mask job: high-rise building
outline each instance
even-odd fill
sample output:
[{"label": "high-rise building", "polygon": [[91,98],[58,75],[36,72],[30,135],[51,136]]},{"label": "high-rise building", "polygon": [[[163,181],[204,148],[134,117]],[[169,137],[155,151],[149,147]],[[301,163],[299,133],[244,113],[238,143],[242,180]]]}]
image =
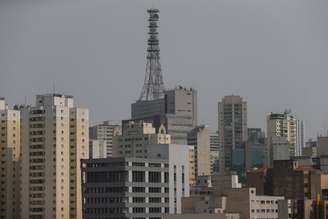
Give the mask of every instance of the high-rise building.
[{"label": "high-rise building", "polygon": [[246,144],[245,151],[245,155],[246,169],[254,168],[255,167],[259,168],[260,167],[266,166],[267,162],[267,157],[266,159],[267,152],[265,142],[265,138],[261,128],[248,128],[248,140]]},{"label": "high-rise building", "polygon": [[[301,155],[301,151],[304,146],[304,131],[303,122],[297,120],[295,116],[290,113],[290,111],[286,111],[283,113],[272,113],[267,116],[267,140],[269,156],[269,165],[272,166],[274,160],[282,160],[278,157],[274,157],[273,152],[276,151],[281,151],[275,154],[285,154],[285,148],[281,145],[288,145],[288,153],[289,157],[299,156]],[[274,148],[276,147],[280,147],[280,149]]]},{"label": "high-rise building", "polygon": [[[93,126],[89,128],[89,138],[92,140],[97,140],[106,145],[106,157],[110,157],[112,156],[112,152],[113,138],[116,136],[121,135],[121,126],[111,121],[105,121],[101,124],[98,124]],[[97,145],[98,144],[94,145],[97,146]]]},{"label": "high-rise building", "polygon": [[74,106],[74,102],[73,97],[60,94],[36,95],[36,106],[17,106],[21,111],[21,128],[22,150],[22,169],[21,192],[22,196],[21,203],[21,215],[27,218],[82,218],[81,172],[80,167],[80,160],[89,157],[89,136],[88,129],[89,125],[88,110]]},{"label": "high-rise building", "polygon": [[12,110],[7,107],[4,98],[0,98],[0,218],[20,218],[19,212],[20,196],[20,129],[20,112],[16,110]]},{"label": "high-rise building", "polygon": [[181,214],[181,197],[189,197],[189,174],[188,147],[165,144],[162,145],[148,145],[146,158],[124,157],[119,158],[91,159],[82,161],[82,174],[84,175],[83,186],[84,214],[85,218],[153,218],[159,219],[165,214]]},{"label": "high-rise building", "polygon": [[195,166],[195,178],[197,179],[198,176],[210,175],[211,173],[210,152],[210,140],[209,129],[205,126],[197,126],[197,127],[191,130],[188,134],[188,145],[190,145],[194,146]]},{"label": "high-rise building", "polygon": [[302,120],[297,120],[296,123],[297,132],[296,135],[296,152],[295,150],[296,156],[302,156],[302,151],[305,146],[306,146],[305,139],[305,128],[304,121]]},{"label": "high-rise building", "polygon": [[219,167],[220,165],[219,160],[221,148],[220,148],[218,132],[211,132],[210,135],[210,154],[211,170],[211,174],[214,174],[219,173]]},{"label": "high-rise building", "polygon": [[223,148],[223,161],[219,171],[227,171],[232,170],[234,166],[239,166],[244,162],[241,160],[245,145],[244,145],[247,140],[248,136],[247,131],[247,102],[243,100],[241,96],[230,95],[232,96],[225,96],[222,101],[218,103],[218,117],[219,137],[220,143]]},{"label": "high-rise building", "polygon": [[164,98],[149,101],[145,100],[140,100],[132,104],[131,109],[131,114],[132,120],[141,119],[153,122],[156,128],[156,118],[161,117],[162,122],[167,130],[168,134],[170,134],[172,139],[172,143],[179,144],[187,144],[187,133],[197,125],[197,91],[191,88],[187,88],[179,86],[174,89],[165,91]]}]

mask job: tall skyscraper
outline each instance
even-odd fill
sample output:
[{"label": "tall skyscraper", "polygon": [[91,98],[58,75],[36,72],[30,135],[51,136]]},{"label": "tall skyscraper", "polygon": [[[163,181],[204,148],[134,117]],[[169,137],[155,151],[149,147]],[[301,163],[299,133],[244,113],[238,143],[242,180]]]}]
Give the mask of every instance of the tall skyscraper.
[{"label": "tall skyscraper", "polygon": [[19,212],[20,194],[20,150],[20,112],[16,110],[12,110],[7,107],[4,98],[0,98],[0,218],[20,218]]},{"label": "tall skyscraper", "polygon": [[106,148],[106,157],[110,157],[112,156],[112,152],[113,138],[116,136],[121,135],[121,126],[110,121],[105,121],[101,124],[98,124],[93,126],[89,128],[89,136],[90,140],[97,140],[99,144],[96,143],[96,145],[103,144],[105,144]]},{"label": "tall skyscraper", "polygon": [[222,162],[223,166],[220,167],[221,171],[227,171],[232,170],[234,165],[239,166],[243,161],[239,159],[241,154],[244,149],[244,145],[247,140],[248,136],[247,131],[247,102],[243,100],[241,96],[230,95],[232,96],[225,96],[222,101],[218,103],[218,117],[219,137],[220,143],[223,147],[223,156],[224,162]]},{"label": "tall skyscraper", "polygon": [[286,159],[286,151],[288,158],[298,156],[297,143],[297,132],[298,134],[297,127],[297,118],[288,111],[283,112],[285,113],[272,113],[267,116],[267,140],[270,162],[270,166],[274,165],[273,164],[273,160],[277,160]]},{"label": "tall skyscraper", "polygon": [[82,218],[81,172],[80,167],[80,160],[88,158],[89,140],[88,129],[89,125],[88,110],[86,109],[75,107],[73,97],[60,94],[48,94],[44,95],[36,95],[36,106],[22,106],[18,107],[21,111],[22,159],[22,171],[21,190],[22,194],[21,205],[21,215],[27,218]]},{"label": "tall skyscraper", "polygon": [[203,176],[212,174],[211,173],[210,151],[210,139],[209,130],[206,126],[202,125],[204,126],[198,126],[190,131],[188,134],[188,145],[194,146],[195,166],[195,178],[197,179],[198,176]]},{"label": "tall skyscraper", "polygon": [[302,156],[302,152],[304,147],[305,147],[305,125],[303,120],[297,120],[296,126],[297,128],[296,145],[296,156]]}]

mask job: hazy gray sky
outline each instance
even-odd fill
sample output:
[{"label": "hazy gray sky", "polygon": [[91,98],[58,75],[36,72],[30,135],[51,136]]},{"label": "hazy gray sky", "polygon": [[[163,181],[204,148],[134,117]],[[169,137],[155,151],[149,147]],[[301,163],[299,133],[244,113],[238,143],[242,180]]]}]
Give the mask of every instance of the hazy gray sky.
[{"label": "hazy gray sky", "polygon": [[145,68],[146,32],[147,9],[153,5],[160,8],[160,35],[161,61],[166,88],[171,88],[178,84],[195,87],[198,91],[199,109],[199,122],[209,124],[215,129],[217,125],[217,103],[224,95],[239,94],[248,102],[249,127],[265,127],[266,114],[272,111],[282,111],[288,107],[306,122],[307,137],[314,137],[328,128],[328,101],[327,97],[328,71],[328,0],[166,0],[148,1],[138,0],[55,0],[51,1],[21,0],[0,0],[0,96],[5,96],[10,105],[23,102],[26,95],[29,103],[33,103],[35,94],[52,92],[54,83],[57,92],[75,95],[78,104],[90,108],[92,123],[109,119],[118,121],[130,117],[130,104],[138,98],[143,84]]}]

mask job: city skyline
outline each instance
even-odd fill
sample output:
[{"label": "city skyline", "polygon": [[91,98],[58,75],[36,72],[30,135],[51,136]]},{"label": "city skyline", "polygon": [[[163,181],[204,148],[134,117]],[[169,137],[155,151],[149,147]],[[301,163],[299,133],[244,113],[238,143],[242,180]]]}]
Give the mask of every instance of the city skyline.
[{"label": "city skyline", "polygon": [[[230,3],[227,1],[186,4],[182,2],[176,3],[159,1],[155,4],[161,11],[160,32],[162,69],[166,88],[172,88],[179,84],[192,87],[198,91],[199,108],[199,124],[209,124],[213,129],[217,129],[217,102],[224,96],[233,94],[242,96],[248,103],[249,127],[260,127],[265,130],[266,115],[272,112],[283,112],[286,108],[305,121],[306,138],[315,138],[317,133],[326,134],[328,106],[318,98],[323,91],[327,66],[324,62],[327,52],[326,28],[323,21],[327,15],[322,14],[328,3],[315,3],[311,5],[304,1],[291,1],[280,7],[281,2],[247,2]],[[145,10],[152,5],[147,1],[136,2],[120,1],[98,1],[93,4],[83,0],[80,4],[58,1],[47,4],[34,1],[28,3],[8,1],[2,1],[0,9],[0,25],[4,33],[0,40],[0,92],[10,105],[24,103],[27,96],[27,103],[33,103],[34,94],[55,92],[75,95],[77,102],[90,109],[91,125],[105,120],[112,119],[119,121],[129,117],[129,104],[137,100],[142,87],[146,61],[145,55],[146,43],[145,22],[147,18]],[[123,61],[129,64],[122,66]],[[295,13],[294,6],[299,9]],[[264,10],[258,10],[264,5]],[[42,14],[36,15],[37,10]]]}]

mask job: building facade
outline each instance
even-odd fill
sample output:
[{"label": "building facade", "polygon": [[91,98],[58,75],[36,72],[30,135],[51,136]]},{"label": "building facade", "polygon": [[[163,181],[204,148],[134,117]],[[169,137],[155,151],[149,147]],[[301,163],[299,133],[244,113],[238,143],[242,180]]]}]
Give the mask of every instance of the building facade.
[{"label": "building facade", "polygon": [[151,121],[156,127],[156,118],[161,117],[162,122],[160,125],[164,124],[168,134],[170,134],[172,139],[172,143],[177,144],[187,144],[187,133],[193,128],[197,125],[197,92],[195,89],[182,87],[183,86],[178,86],[174,89],[165,91],[164,98],[152,100],[140,100],[136,102],[131,105],[131,116],[132,120],[136,120],[141,119]]},{"label": "building facade", "polygon": [[210,154],[211,170],[211,174],[215,174],[219,173],[220,165],[220,159],[219,161],[220,156],[221,146],[220,148],[218,132],[211,132],[210,135]]},{"label": "building facade", "polygon": [[83,108],[75,107],[73,97],[60,94],[36,95],[36,106],[17,106],[21,112],[21,121],[22,157],[21,192],[22,196],[21,201],[21,214],[23,218],[82,218],[82,207],[80,159],[89,157],[89,140],[88,129],[89,123],[88,110]]},{"label": "building facade", "polygon": [[141,120],[137,121],[123,122],[122,127],[122,135],[114,137],[113,150],[113,157],[145,157],[147,153],[146,149],[147,145],[156,144],[171,144],[171,135],[166,134],[166,130],[164,126],[160,126],[158,133],[157,133],[155,128],[153,127],[152,123],[148,123]]},{"label": "building facade", "polygon": [[209,129],[205,126],[197,126],[197,127],[191,130],[188,134],[187,144],[190,145],[194,146],[195,166],[195,179],[199,176],[210,175],[211,173],[210,149],[210,140]]},{"label": "building facade", "polygon": [[106,155],[107,157],[111,157],[112,156],[112,152],[113,138],[116,136],[121,135],[121,126],[111,121],[105,121],[101,124],[95,125],[89,128],[89,136],[91,140],[98,140],[102,143],[105,143],[106,145]]},{"label": "building facade", "polygon": [[84,197],[84,214],[85,218],[155,218],[161,219],[164,214],[181,214],[181,197],[189,197],[189,174],[188,147],[177,147],[177,145],[149,145],[147,149],[148,153],[147,158],[124,157],[118,158],[94,159],[83,160],[82,165],[82,172],[83,180],[82,185]]},{"label": "building facade", "polygon": [[266,166],[267,162],[267,149],[265,143],[265,139],[264,134],[261,129],[262,128],[248,128],[248,140],[246,144],[245,151],[245,157],[246,169],[257,168],[263,167]]},{"label": "building facade", "polygon": [[[223,147],[223,157],[222,157],[224,161],[220,171],[226,171],[233,170],[234,163],[233,158],[239,156],[240,151],[244,150],[244,144],[247,140],[248,136],[247,131],[247,102],[243,101],[242,97],[238,96],[230,95],[232,96],[226,96],[222,98],[221,102],[218,103],[218,117],[219,137],[220,143]],[[240,165],[238,159],[236,165]]]},{"label": "building facade", "polygon": [[106,159],[91,159],[82,161],[82,168],[83,182],[82,182],[84,206],[84,218],[156,218],[160,219],[164,214],[170,212],[169,181],[169,169],[167,160],[157,159],[125,158],[108,158]]},{"label": "building facade", "polygon": [[0,98],[0,218],[20,218],[19,210],[20,202],[20,144],[20,112],[16,110],[9,109],[6,104],[4,98]]},{"label": "building facade", "polygon": [[89,158],[95,159],[98,158],[106,158],[107,156],[107,141],[103,140],[96,140],[90,139],[89,142]]},{"label": "building facade", "polygon": [[[289,157],[300,156],[301,154],[301,150],[304,146],[304,132],[303,123],[298,121],[295,116],[290,113],[288,110],[283,113],[272,113],[267,116],[267,134],[269,155],[270,161],[269,163],[271,167],[274,160],[281,159],[278,157],[274,157],[273,152],[276,150],[275,147],[280,147],[281,150],[283,150],[282,145],[288,146],[289,153]],[[298,132],[298,128],[300,129]],[[286,152],[281,152],[284,153]]]}]

